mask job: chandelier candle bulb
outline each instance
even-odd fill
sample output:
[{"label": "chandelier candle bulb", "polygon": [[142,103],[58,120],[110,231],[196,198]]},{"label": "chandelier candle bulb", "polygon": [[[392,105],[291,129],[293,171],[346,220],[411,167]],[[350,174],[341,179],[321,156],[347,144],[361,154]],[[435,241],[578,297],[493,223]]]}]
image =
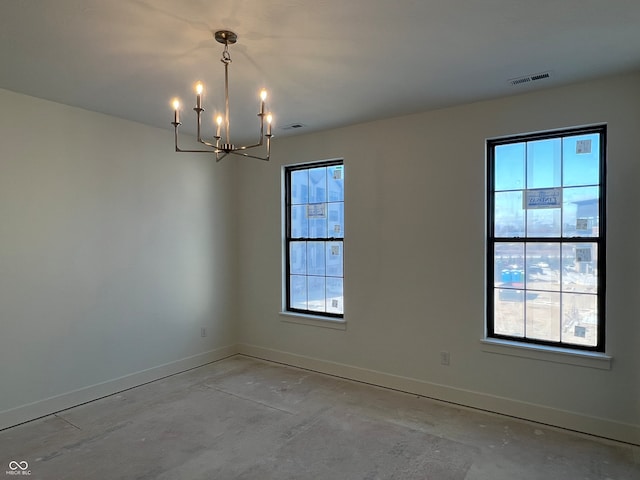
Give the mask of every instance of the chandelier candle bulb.
[{"label": "chandelier candle bulb", "polygon": [[272,119],[273,120],[272,114],[268,114],[267,117],[267,124],[268,122],[267,129],[267,136],[270,136],[271,134]]},{"label": "chandelier candle bulb", "polygon": [[264,89],[262,89],[260,93],[261,103],[260,110],[260,114],[262,115],[264,114],[265,106],[265,101],[267,97],[267,91]]},{"label": "chandelier candle bulb", "polygon": [[219,139],[221,132],[221,125],[223,120],[222,116],[218,115],[216,119],[216,125],[217,123],[216,132],[216,137],[218,137]]},{"label": "chandelier candle bulb", "polygon": [[201,110],[202,100],[203,84],[199,81],[196,85],[196,91],[197,95],[196,102],[196,108]]},{"label": "chandelier candle bulb", "polygon": [[179,100],[175,99],[173,100],[174,116],[174,123],[178,124],[179,122],[179,112],[180,104]]}]

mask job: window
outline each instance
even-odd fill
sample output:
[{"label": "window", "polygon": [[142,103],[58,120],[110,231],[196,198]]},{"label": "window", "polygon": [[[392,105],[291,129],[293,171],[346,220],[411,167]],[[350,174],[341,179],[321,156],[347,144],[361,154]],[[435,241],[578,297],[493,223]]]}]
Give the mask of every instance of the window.
[{"label": "window", "polygon": [[286,263],[286,311],[338,318],[343,318],[344,311],[343,300],[343,269],[344,259],[343,250],[344,228],[344,167],[342,160],[323,162],[285,167],[286,243],[285,247]]},{"label": "window", "polygon": [[604,307],[605,275],[605,169],[606,126],[598,126],[492,140],[487,141],[488,175],[487,336],[493,338],[576,349],[604,351],[605,329]]}]

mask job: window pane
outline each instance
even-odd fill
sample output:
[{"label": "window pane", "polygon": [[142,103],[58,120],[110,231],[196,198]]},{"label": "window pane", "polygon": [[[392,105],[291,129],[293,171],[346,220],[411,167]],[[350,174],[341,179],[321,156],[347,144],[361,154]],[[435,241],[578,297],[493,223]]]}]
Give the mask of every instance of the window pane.
[{"label": "window pane", "polygon": [[336,203],[328,203],[328,237],[343,238],[344,236],[344,202],[338,202]]},{"label": "window pane", "polygon": [[563,272],[562,283],[563,291],[586,293],[597,293],[598,250],[596,243],[572,243],[570,244],[564,244],[562,248]]},{"label": "window pane", "polygon": [[563,299],[562,334],[562,340],[569,343],[583,345],[595,346],[597,343],[597,329],[598,325],[597,304],[597,296],[586,294],[564,294]]},{"label": "window pane", "polygon": [[302,275],[306,275],[306,242],[290,242],[290,253],[289,257],[290,267],[290,273],[295,275],[297,274]]},{"label": "window pane", "polygon": [[307,242],[307,275],[325,275],[325,242],[311,242]]},{"label": "window pane", "polygon": [[528,292],[526,296],[526,337],[529,338],[558,342],[560,339],[560,293],[548,292]]},{"label": "window pane", "polygon": [[595,185],[599,184],[599,156],[600,152],[599,137],[598,133],[568,137],[563,138],[563,182],[564,186],[590,185]]},{"label": "window pane", "polygon": [[523,207],[522,191],[517,192],[504,192],[495,194],[494,216],[495,220],[495,236],[503,238],[520,237],[525,237],[524,221],[525,217]]},{"label": "window pane", "polygon": [[344,313],[343,302],[343,278],[337,278],[327,277],[326,282],[327,312],[331,313],[342,314]]},{"label": "window pane", "polygon": [[307,309],[307,287],[306,276],[290,275],[290,308],[300,309],[305,310]]},{"label": "window pane", "polygon": [[561,186],[561,139],[557,138],[527,142],[527,188],[545,188]]},{"label": "window pane", "polygon": [[343,265],[342,242],[326,242],[326,276],[341,277],[343,276]]},{"label": "window pane", "polygon": [[335,165],[327,168],[328,182],[328,201],[333,202],[340,201],[344,201],[344,169],[342,165]]},{"label": "window pane", "polygon": [[515,190],[524,188],[524,173],[525,143],[517,143],[513,144],[495,146],[495,191],[506,190]]},{"label": "window pane", "polygon": [[560,291],[560,269],[561,265],[560,258],[560,243],[531,243],[526,246],[526,272],[527,280],[526,285],[526,289]]},{"label": "window pane", "polygon": [[599,234],[599,187],[577,187],[563,189],[563,236],[597,237]]},{"label": "window pane", "polygon": [[325,277],[307,276],[308,288],[308,309],[314,311],[318,311],[322,312],[326,311],[325,279]]},{"label": "window pane", "polygon": [[523,277],[524,271],[524,243],[496,243],[494,250],[494,278],[495,286],[500,286],[516,288],[521,288],[524,281]]},{"label": "window pane", "polygon": [[557,208],[552,208],[548,209],[531,209],[527,210],[527,237],[559,237],[561,234],[561,209]]},{"label": "window pane", "polygon": [[524,290],[495,288],[494,301],[494,330],[496,334],[518,337],[524,337],[525,330],[524,327]]},{"label": "window pane", "polygon": [[309,225],[307,217],[307,210],[306,205],[300,205],[296,206],[291,206],[291,238],[303,238],[308,237],[309,233]]},{"label": "window pane", "polygon": [[311,204],[307,205],[307,213],[309,220],[309,238],[322,238],[327,237],[327,203],[322,203],[320,204]]},{"label": "window pane", "polygon": [[291,172],[291,204],[303,204],[308,202],[308,193],[309,189],[308,184],[308,170],[295,170]]},{"label": "window pane", "polygon": [[309,203],[321,203],[327,201],[327,179],[326,177],[327,167],[320,167],[316,168],[308,169],[309,175]]}]

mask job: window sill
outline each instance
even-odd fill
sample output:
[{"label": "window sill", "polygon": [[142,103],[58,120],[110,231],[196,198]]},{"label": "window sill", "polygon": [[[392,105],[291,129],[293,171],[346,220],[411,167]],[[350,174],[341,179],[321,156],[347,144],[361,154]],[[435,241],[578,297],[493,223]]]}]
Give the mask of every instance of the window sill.
[{"label": "window sill", "polygon": [[304,314],[292,312],[282,311],[278,314],[282,317],[281,321],[285,322],[319,327],[340,330],[346,330],[346,323],[344,319],[335,318]]},{"label": "window sill", "polygon": [[604,353],[575,350],[520,343],[519,342],[487,338],[481,340],[483,352],[514,356],[531,359],[605,370],[610,370],[613,357]]}]

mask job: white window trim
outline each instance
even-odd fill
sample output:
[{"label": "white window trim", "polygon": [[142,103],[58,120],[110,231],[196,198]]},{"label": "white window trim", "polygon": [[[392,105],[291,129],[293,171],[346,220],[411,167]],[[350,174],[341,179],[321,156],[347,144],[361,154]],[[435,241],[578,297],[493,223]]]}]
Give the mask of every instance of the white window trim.
[{"label": "white window trim", "polygon": [[[603,351],[595,351],[576,348],[572,349],[570,345],[564,346],[552,346],[542,345],[537,343],[489,337],[485,330],[485,337],[480,340],[483,345],[483,351],[490,353],[502,354],[566,364],[610,370],[613,357],[606,353],[606,343]],[[546,133],[562,135],[566,131],[572,131],[589,127],[603,128],[605,137],[607,130],[607,123],[571,127],[567,129],[563,128],[549,130],[541,133]],[[485,139],[485,147],[488,141],[500,140],[505,137],[493,137]],[[487,248],[488,232],[485,230],[485,249]],[[485,226],[487,223],[487,216],[491,213],[485,209]],[[521,136],[535,135],[534,131]],[[484,324],[487,329],[487,317],[485,315]],[[485,284],[485,293],[489,287]],[[486,155],[485,162],[490,161]],[[489,178],[485,177],[485,185]],[[485,273],[487,268],[485,263]]]},{"label": "white window trim", "polygon": [[613,357],[605,353],[588,351],[575,349],[554,347],[492,338],[486,338],[480,339],[482,351],[489,353],[525,358],[542,361],[606,370],[610,370],[612,365]]},{"label": "white window trim", "polygon": [[334,318],[323,316],[319,316],[308,314],[304,314],[296,312],[284,311],[279,312],[282,322],[304,325],[341,330],[346,330],[346,321],[342,318]]},{"label": "white window trim", "polygon": [[[344,157],[336,157],[330,159],[307,162],[300,162],[283,165],[281,167],[281,190],[280,194],[281,200],[281,303],[281,310],[277,313],[282,317],[281,321],[287,323],[320,327],[341,330],[346,330],[346,313],[341,317],[330,317],[322,315],[317,315],[288,311],[287,308],[286,275],[287,271],[286,256],[286,208],[287,208],[285,195],[286,183],[286,172],[288,168],[298,166],[340,160],[344,163]],[[344,238],[343,244],[347,242]]]}]

